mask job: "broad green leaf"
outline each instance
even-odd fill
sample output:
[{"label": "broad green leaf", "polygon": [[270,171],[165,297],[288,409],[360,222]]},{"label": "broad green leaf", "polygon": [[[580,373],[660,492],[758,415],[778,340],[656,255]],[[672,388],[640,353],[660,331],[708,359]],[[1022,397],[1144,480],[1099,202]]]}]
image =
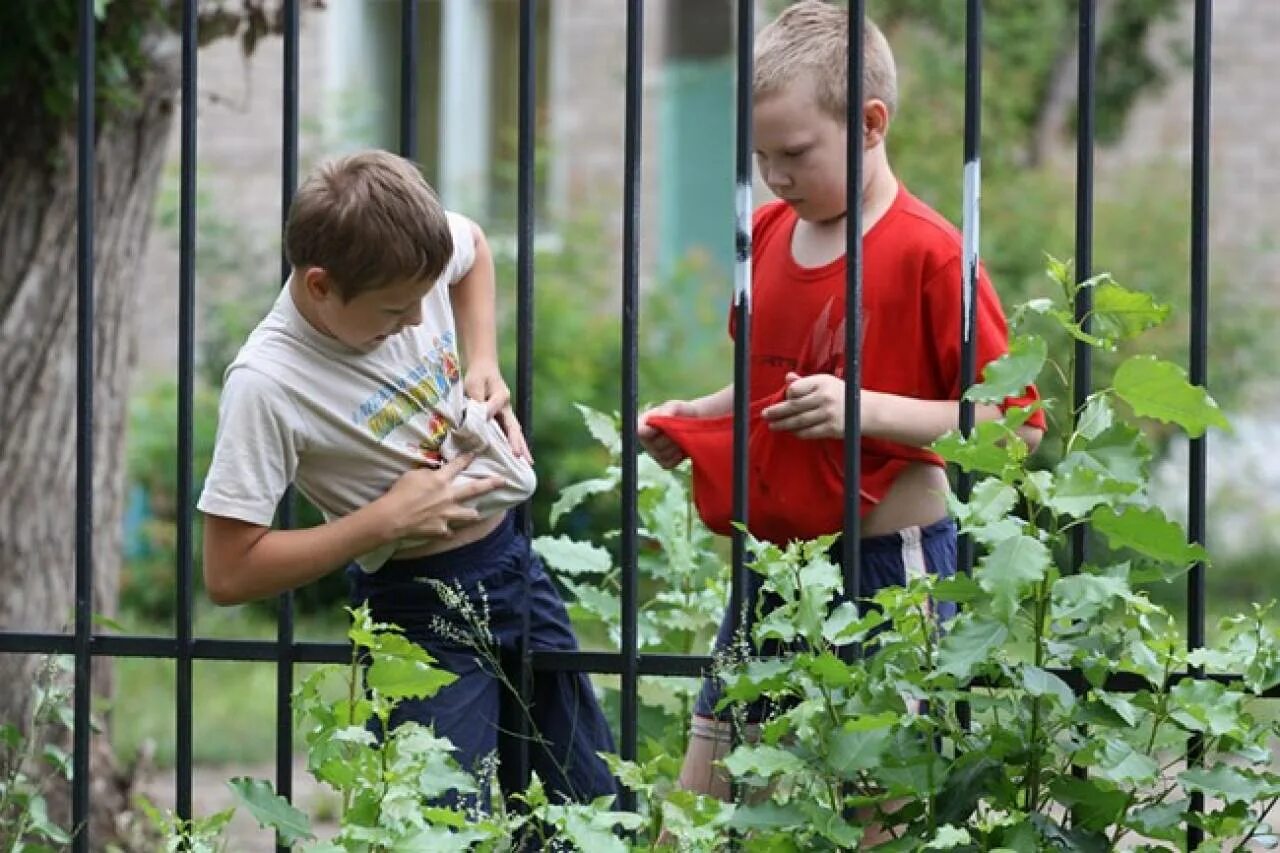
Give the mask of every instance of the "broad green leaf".
[{"label": "broad green leaf", "polygon": [[1158,774],[1159,766],[1156,761],[1149,756],[1138,751],[1130,744],[1117,740],[1110,740],[1105,743],[1096,766],[1099,775],[1120,785],[1131,784],[1140,785],[1149,783]]},{"label": "broad green leaf", "polygon": [[1241,694],[1229,690],[1223,685],[1216,682],[1188,679],[1178,683],[1169,691],[1172,704],[1171,717],[1188,730],[1203,732],[1211,736],[1222,736],[1237,731],[1241,726]]},{"label": "broad green leaf", "polygon": [[1200,791],[1207,795],[1229,802],[1242,802],[1251,805],[1266,796],[1275,796],[1277,792],[1275,784],[1270,784],[1247,770],[1223,764],[1219,764],[1211,769],[1193,768],[1184,771],[1177,776],[1185,788],[1190,791]]},{"label": "broad green leaf", "polygon": [[[1018,499],[1018,493],[1013,487],[993,478],[984,478],[973,489],[968,503],[953,502],[952,510],[962,527],[967,530],[972,527],[989,525],[1004,519],[1013,509]],[[948,497],[954,500],[953,496],[948,493]]]},{"label": "broad green leaf", "polygon": [[1082,826],[1091,829],[1106,829],[1113,825],[1126,808],[1128,797],[1126,793],[1098,780],[1080,779],[1069,776],[1060,776],[1052,782],[1050,789],[1055,799],[1072,810]]},{"label": "broad green leaf", "polygon": [[1000,423],[992,421],[978,424],[966,440],[958,431],[949,432],[933,443],[932,449],[947,461],[955,463],[967,471],[991,474],[1004,478],[1010,468],[1026,457],[1027,446]]},{"label": "broad green leaf", "polygon": [[1116,422],[1081,447],[1073,450],[1062,459],[1055,470],[1065,472],[1077,467],[1087,467],[1108,478],[1134,484],[1144,488],[1147,480],[1146,469],[1151,457],[1150,449],[1141,433],[1133,427],[1122,422]]},{"label": "broad green leaf", "polygon": [[229,780],[227,784],[239,800],[245,805],[262,827],[276,830],[287,845],[313,838],[308,817],[275,792],[269,782],[246,777],[239,777]]},{"label": "broad green leaf", "polygon": [[1114,410],[1108,397],[1105,393],[1098,392],[1090,395],[1077,420],[1076,429],[1083,438],[1090,441],[1096,438],[1112,426],[1114,419]]},{"label": "broad green leaf", "polygon": [[958,846],[971,844],[972,838],[966,829],[949,825],[945,825],[940,827],[930,840],[925,845],[928,850],[953,849]]},{"label": "broad green leaf", "polygon": [[614,417],[580,404],[575,404],[591,436],[607,450],[612,457],[616,457],[621,451],[621,442],[618,425]]},{"label": "broad green leaf", "polygon": [[765,744],[739,746],[722,762],[734,777],[756,776],[768,779],[777,775],[802,771],[806,765],[797,755],[781,748]]},{"label": "broad green leaf", "polygon": [[939,652],[939,669],[962,680],[968,678],[978,664],[988,660],[993,651],[999,648],[1009,636],[1009,630],[1003,623],[989,619],[965,614],[952,623],[941,642]]},{"label": "broad green leaf", "polygon": [[457,680],[456,675],[415,660],[376,656],[365,675],[368,687],[384,697],[395,699],[408,698],[424,698],[433,696],[442,688]]},{"label": "broad green leaf", "polygon": [[1022,684],[1027,693],[1035,697],[1051,696],[1057,699],[1063,708],[1069,710],[1075,706],[1076,698],[1070,686],[1057,675],[1041,668],[1031,665],[1025,665],[1022,669]]},{"label": "broad green leaf", "polygon": [[731,828],[739,830],[765,830],[808,825],[810,820],[797,802],[793,801],[783,805],[769,801],[741,806],[735,810],[729,822]]},{"label": "broad green leaf", "polygon": [[1129,816],[1128,823],[1144,835],[1158,839],[1177,842],[1185,838],[1185,833],[1182,823],[1189,805],[1189,800],[1179,800],[1174,802],[1157,803],[1136,810]]},{"label": "broad green leaf", "polygon": [[889,730],[885,728],[851,731],[842,729],[833,733],[830,739],[825,759],[829,767],[838,775],[845,778],[853,778],[858,771],[870,769],[878,765],[889,740]]},{"label": "broad green leaf", "polygon": [[1092,296],[1091,331],[1112,341],[1121,341],[1133,338],[1150,328],[1160,325],[1167,319],[1170,310],[1168,306],[1159,304],[1148,294],[1122,287],[1107,276],[1094,287]]},{"label": "broad green leaf", "polygon": [[553,504],[549,514],[549,523],[553,528],[562,516],[578,507],[582,502],[594,495],[615,491],[619,486],[618,479],[610,477],[587,480],[572,484],[562,489],[560,495]]},{"label": "broad green leaf", "polygon": [[1100,507],[1093,512],[1090,519],[1094,529],[1103,534],[1113,548],[1127,548],[1155,559],[1183,566],[1195,562],[1207,562],[1207,554],[1202,546],[1188,543],[1182,527],[1168,518],[1156,507],[1141,508],[1136,506],[1127,506],[1120,509]]},{"label": "broad green leaf", "polygon": [[1131,727],[1137,727],[1140,713],[1136,706],[1126,698],[1118,694],[1105,691],[1096,691],[1095,696],[1099,701],[1123,720],[1125,724]]},{"label": "broad green leaf", "polygon": [[564,536],[539,536],[533,540],[533,547],[546,563],[557,572],[570,575],[587,574],[606,574],[613,569],[610,553],[604,549],[586,542],[574,540]]},{"label": "broad green leaf", "polygon": [[1055,479],[1052,493],[1046,503],[1054,512],[1076,518],[1086,517],[1098,505],[1114,505],[1135,492],[1138,487],[1135,483],[1117,480],[1100,473],[1096,469],[1076,465],[1059,474]]},{"label": "broad green leaf", "polygon": [[1019,336],[1011,339],[1008,352],[987,365],[983,371],[983,382],[969,388],[964,395],[965,399],[981,403],[999,404],[1010,398],[1025,396],[1027,387],[1033,384],[1042,369],[1047,356],[1047,343],[1039,336]]},{"label": "broad green leaf", "polygon": [[1210,426],[1230,430],[1230,425],[1216,403],[1203,388],[1190,384],[1183,369],[1175,364],[1146,355],[1132,356],[1121,364],[1115,373],[1114,384],[1116,393],[1127,402],[1137,415],[1176,424],[1181,427],[1193,438],[1202,436]]},{"label": "broad green leaf", "polygon": [[998,543],[983,560],[975,572],[975,577],[980,585],[994,596],[1011,603],[1020,600],[1027,587],[1042,580],[1051,563],[1051,555],[1047,547],[1037,539],[1025,534]]},{"label": "broad green leaf", "polygon": [[1053,583],[1052,596],[1052,618],[1067,620],[1092,618],[1098,611],[1127,598],[1131,595],[1129,587],[1121,578],[1087,572],[1079,573],[1058,579]]}]

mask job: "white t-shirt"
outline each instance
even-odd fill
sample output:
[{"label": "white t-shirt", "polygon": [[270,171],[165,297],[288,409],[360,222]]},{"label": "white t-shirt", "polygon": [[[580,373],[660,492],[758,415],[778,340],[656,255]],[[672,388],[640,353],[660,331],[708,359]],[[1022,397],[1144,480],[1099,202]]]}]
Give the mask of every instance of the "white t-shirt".
[{"label": "white t-shirt", "polygon": [[[514,457],[497,421],[484,419],[484,405],[463,399],[455,324],[449,290],[471,269],[475,259],[475,238],[468,219],[449,213],[455,252],[436,284],[423,299],[423,323],[392,336],[371,352],[361,353],[316,330],[298,311],[287,283],[267,316],[258,324],[225,373],[214,456],[197,506],[202,512],[270,527],[280,498],[291,481],[330,521],[348,514],[383,496],[402,474],[429,461],[448,460],[464,449],[477,451],[477,459],[459,476],[471,478],[499,475],[505,484],[473,504],[484,515],[493,515],[525,501],[537,483],[530,465]],[[397,551],[423,543],[406,539],[357,558],[364,571],[374,572]]]}]

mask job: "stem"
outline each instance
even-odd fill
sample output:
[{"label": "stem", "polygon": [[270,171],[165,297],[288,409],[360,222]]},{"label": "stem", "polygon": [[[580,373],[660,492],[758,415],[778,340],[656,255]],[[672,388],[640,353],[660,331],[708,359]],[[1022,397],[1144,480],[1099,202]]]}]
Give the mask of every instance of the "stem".
[{"label": "stem", "polygon": [[1247,849],[1246,845],[1254,836],[1265,818],[1275,807],[1280,800],[1280,796],[1273,798],[1238,845],[1232,848],[1232,853],[1236,853]]},{"label": "stem", "polygon": [[[1173,662],[1173,652],[1166,653],[1161,682],[1162,686],[1157,709],[1152,716],[1151,730],[1144,753],[1149,755],[1152,751],[1157,740],[1159,730],[1168,717],[1168,705],[1170,694],[1167,685]],[[1126,798],[1126,802],[1121,814],[1121,820],[1133,805],[1136,799],[1136,792],[1131,791]],[[1116,827],[1115,835],[1112,840],[1113,847],[1127,830],[1121,825]],[[1160,775],[1173,764],[1161,769]]]},{"label": "stem", "polygon": [[[1028,745],[1031,752],[1030,765],[1028,769],[1026,795],[1026,809],[1029,813],[1036,811],[1039,803],[1039,793],[1041,766],[1041,752],[1037,744],[1037,740],[1040,721],[1041,697],[1037,696],[1032,699],[1031,715]],[[1038,668],[1042,668],[1045,652],[1045,621],[1047,613],[1049,588],[1049,576],[1047,572],[1045,577],[1040,583],[1035,602],[1034,651],[1034,665]]]},{"label": "stem", "polygon": [[[352,646],[351,663],[348,679],[348,727],[354,726],[354,720],[357,685],[360,676],[359,669],[359,648],[354,642]],[[351,806],[352,791],[348,788],[344,788],[342,792],[342,818],[346,818]]]}]

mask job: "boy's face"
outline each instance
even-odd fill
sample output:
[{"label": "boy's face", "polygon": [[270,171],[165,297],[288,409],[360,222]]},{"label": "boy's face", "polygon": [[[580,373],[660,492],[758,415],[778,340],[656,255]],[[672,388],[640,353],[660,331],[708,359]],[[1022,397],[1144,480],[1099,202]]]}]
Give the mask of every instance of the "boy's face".
[{"label": "boy's face", "polygon": [[774,194],[791,205],[801,219],[821,223],[839,218],[846,212],[846,127],[818,107],[809,80],[799,80],[777,93],[755,102],[752,115],[756,160],[762,179]]},{"label": "boy's face", "polygon": [[388,338],[411,326],[422,323],[422,301],[435,284],[434,280],[401,282],[359,293],[347,302],[321,269],[311,268],[306,273],[306,289],[323,332],[362,353],[374,350]]}]

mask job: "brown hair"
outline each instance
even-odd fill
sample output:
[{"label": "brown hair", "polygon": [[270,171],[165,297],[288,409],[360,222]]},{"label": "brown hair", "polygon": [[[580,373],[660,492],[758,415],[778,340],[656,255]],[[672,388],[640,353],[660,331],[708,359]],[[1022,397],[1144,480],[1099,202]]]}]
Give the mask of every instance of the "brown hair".
[{"label": "brown hair", "polygon": [[[817,107],[842,125],[846,123],[848,90],[847,75],[849,31],[847,11],[821,0],[800,0],[787,8],[760,32],[755,40],[753,94],[756,101],[772,96],[805,77],[813,81]],[[896,68],[891,48],[881,30],[869,19],[864,19],[863,76],[864,100],[877,99],[883,102],[892,116],[896,111],[898,94]]]},{"label": "brown hair", "polygon": [[319,267],[330,276],[343,300],[348,301],[359,294],[396,283],[437,279],[447,266],[454,248],[448,220],[439,200],[413,163],[393,154],[375,149],[331,160],[314,169],[295,193],[285,229],[285,252],[294,268]]}]

